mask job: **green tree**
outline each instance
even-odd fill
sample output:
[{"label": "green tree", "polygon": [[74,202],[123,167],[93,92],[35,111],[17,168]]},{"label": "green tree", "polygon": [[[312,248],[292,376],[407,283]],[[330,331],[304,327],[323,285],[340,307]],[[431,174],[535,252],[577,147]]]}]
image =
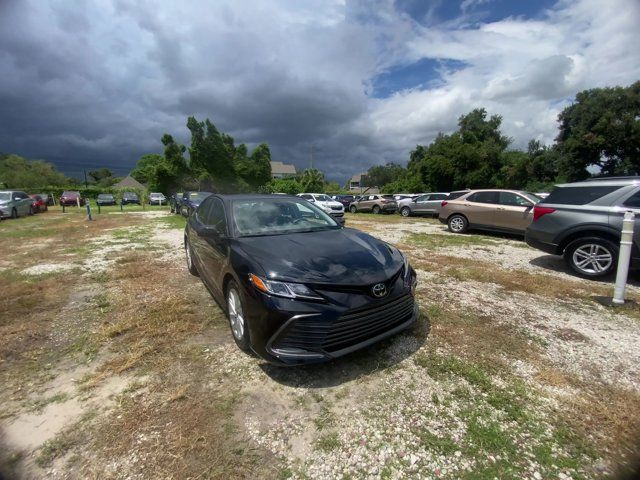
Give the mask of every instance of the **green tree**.
[{"label": "green tree", "polygon": [[88,174],[96,184],[102,181],[107,180],[113,177],[113,173],[110,169],[106,168],[100,168],[102,169],[92,170],[88,172]]},{"label": "green tree", "polygon": [[0,161],[0,181],[5,184],[6,188],[13,188],[34,191],[40,188],[48,186],[66,186],[72,183],[72,180],[61,173],[50,163],[39,160],[28,160],[17,155],[7,154]]},{"label": "green tree", "polygon": [[151,183],[155,177],[157,166],[165,161],[164,156],[159,154],[143,154],[137,162],[136,167],[130,172],[131,176],[141,183],[146,184]]},{"label": "green tree", "polygon": [[324,189],[325,182],[323,173],[316,169],[305,169],[300,176],[299,181],[301,188],[301,192],[312,192],[323,193]]},{"label": "green tree", "polygon": [[291,178],[273,179],[267,186],[265,190],[269,193],[283,193],[291,195],[295,195],[303,191],[299,181],[295,178]]},{"label": "green tree", "polygon": [[388,163],[385,165],[379,165],[369,168],[363,182],[365,187],[379,187],[398,180],[405,175],[406,169],[399,165],[394,163]]},{"label": "green tree", "polygon": [[604,175],[617,175],[640,174],[640,80],[628,87],[598,88],[583,91],[577,94],[574,103],[563,110],[558,117],[559,133],[556,139],[558,145],[565,154],[561,168],[562,173],[570,180],[580,180],[589,176],[588,167],[593,166],[600,168]]},{"label": "green tree", "polygon": [[255,148],[250,157],[247,157],[247,151],[244,144],[239,145],[235,154],[235,160],[236,170],[240,178],[246,182],[254,191],[265,185],[271,180],[271,156],[269,147],[266,143],[262,143]]},{"label": "green tree", "polygon": [[194,117],[188,117],[187,126],[192,135],[191,144],[189,150],[191,170],[199,180],[208,180],[214,185],[216,190],[223,192],[228,191],[233,191],[238,177],[234,164],[235,152],[234,139],[225,133],[221,134],[212,122],[208,119],[202,122],[197,121]]}]

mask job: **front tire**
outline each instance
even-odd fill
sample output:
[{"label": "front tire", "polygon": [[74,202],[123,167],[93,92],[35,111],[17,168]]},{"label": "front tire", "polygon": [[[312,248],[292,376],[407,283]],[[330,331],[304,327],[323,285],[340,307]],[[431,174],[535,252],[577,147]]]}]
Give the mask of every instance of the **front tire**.
[{"label": "front tire", "polygon": [[353,205],[349,207],[349,211],[353,214],[355,214],[357,211],[357,207]]},{"label": "front tire", "polygon": [[16,208],[13,208],[11,214],[11,218],[14,219],[18,218],[18,213]]},{"label": "front tire", "polygon": [[374,205],[372,211],[375,214],[380,214],[381,210],[379,206],[378,205]]},{"label": "front tire", "polygon": [[199,273],[194,263],[193,262],[193,253],[190,245],[188,241],[185,239],[185,250],[187,265],[189,273],[197,277],[199,276]]},{"label": "front tire", "polygon": [[226,296],[227,304],[227,315],[234,340],[239,348],[244,351],[250,351],[250,342],[247,321],[245,317],[241,293],[236,283],[233,280],[228,283]]},{"label": "front tire", "polygon": [[567,246],[564,256],[565,260],[575,273],[584,278],[597,278],[604,277],[611,274],[615,270],[618,258],[618,246],[613,242],[607,239],[599,237],[587,237],[573,241]]},{"label": "front tire", "polygon": [[455,233],[461,234],[466,232],[468,228],[468,221],[463,215],[455,214],[450,217],[448,221],[448,228],[450,232]]},{"label": "front tire", "polygon": [[411,211],[409,207],[403,207],[400,211],[401,216],[405,217],[409,217],[411,215]]}]

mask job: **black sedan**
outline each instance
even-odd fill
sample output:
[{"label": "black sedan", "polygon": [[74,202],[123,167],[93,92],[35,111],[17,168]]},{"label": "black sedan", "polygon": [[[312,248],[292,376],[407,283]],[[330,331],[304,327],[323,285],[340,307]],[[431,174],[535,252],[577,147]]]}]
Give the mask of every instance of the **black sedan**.
[{"label": "black sedan", "polygon": [[322,210],[300,198],[275,195],[213,195],[204,200],[187,222],[184,241],[188,268],[192,274],[198,275],[227,314],[235,341],[242,350],[251,350],[272,363],[295,364],[323,361],[349,353],[379,341],[405,329],[416,321],[419,309],[414,299],[416,275],[405,257],[398,249],[361,231],[342,227]]}]

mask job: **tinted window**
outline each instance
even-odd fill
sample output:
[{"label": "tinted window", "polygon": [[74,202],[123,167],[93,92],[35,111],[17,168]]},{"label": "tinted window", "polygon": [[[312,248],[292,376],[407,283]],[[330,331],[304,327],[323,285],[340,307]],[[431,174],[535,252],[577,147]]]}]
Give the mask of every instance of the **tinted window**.
[{"label": "tinted window", "polygon": [[498,192],[476,192],[465,199],[472,202],[480,203],[493,204],[498,203]]},{"label": "tinted window", "polygon": [[418,197],[417,197],[416,201],[419,202],[421,202],[429,200],[429,195],[423,195]]},{"label": "tinted window", "polygon": [[499,192],[499,202],[501,205],[516,206],[531,206],[531,202],[523,197],[514,193],[510,192]]},{"label": "tinted window", "polygon": [[432,194],[429,196],[429,200],[442,200],[450,198],[445,194]]},{"label": "tinted window", "polygon": [[197,213],[198,219],[204,224],[215,229],[219,232],[225,234],[227,233],[227,227],[225,212],[223,202],[218,198],[208,198],[198,208]]},{"label": "tinted window", "polygon": [[638,191],[626,200],[623,204],[625,206],[633,208],[640,208],[640,191]]},{"label": "tinted window", "polygon": [[600,198],[621,188],[621,186],[595,186],[577,187],[556,187],[544,201],[544,203],[566,204],[573,205],[584,205],[592,202]]},{"label": "tinted window", "polygon": [[314,198],[310,195],[305,194],[301,195],[301,198],[303,198],[307,200],[311,200]]},{"label": "tinted window", "polygon": [[462,191],[460,192],[452,192],[448,195],[448,199],[452,200],[458,198],[467,193],[469,192],[465,191]]}]

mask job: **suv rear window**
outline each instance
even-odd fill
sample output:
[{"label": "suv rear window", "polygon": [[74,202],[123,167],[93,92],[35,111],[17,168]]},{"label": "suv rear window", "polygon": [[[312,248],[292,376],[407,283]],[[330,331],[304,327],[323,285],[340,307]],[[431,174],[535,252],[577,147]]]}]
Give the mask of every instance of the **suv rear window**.
[{"label": "suv rear window", "polygon": [[448,199],[451,200],[458,198],[467,193],[468,193],[468,190],[464,191],[458,191],[452,192],[448,195]]},{"label": "suv rear window", "polygon": [[584,205],[590,203],[621,188],[621,186],[596,186],[566,187],[556,187],[543,202],[553,204]]}]

